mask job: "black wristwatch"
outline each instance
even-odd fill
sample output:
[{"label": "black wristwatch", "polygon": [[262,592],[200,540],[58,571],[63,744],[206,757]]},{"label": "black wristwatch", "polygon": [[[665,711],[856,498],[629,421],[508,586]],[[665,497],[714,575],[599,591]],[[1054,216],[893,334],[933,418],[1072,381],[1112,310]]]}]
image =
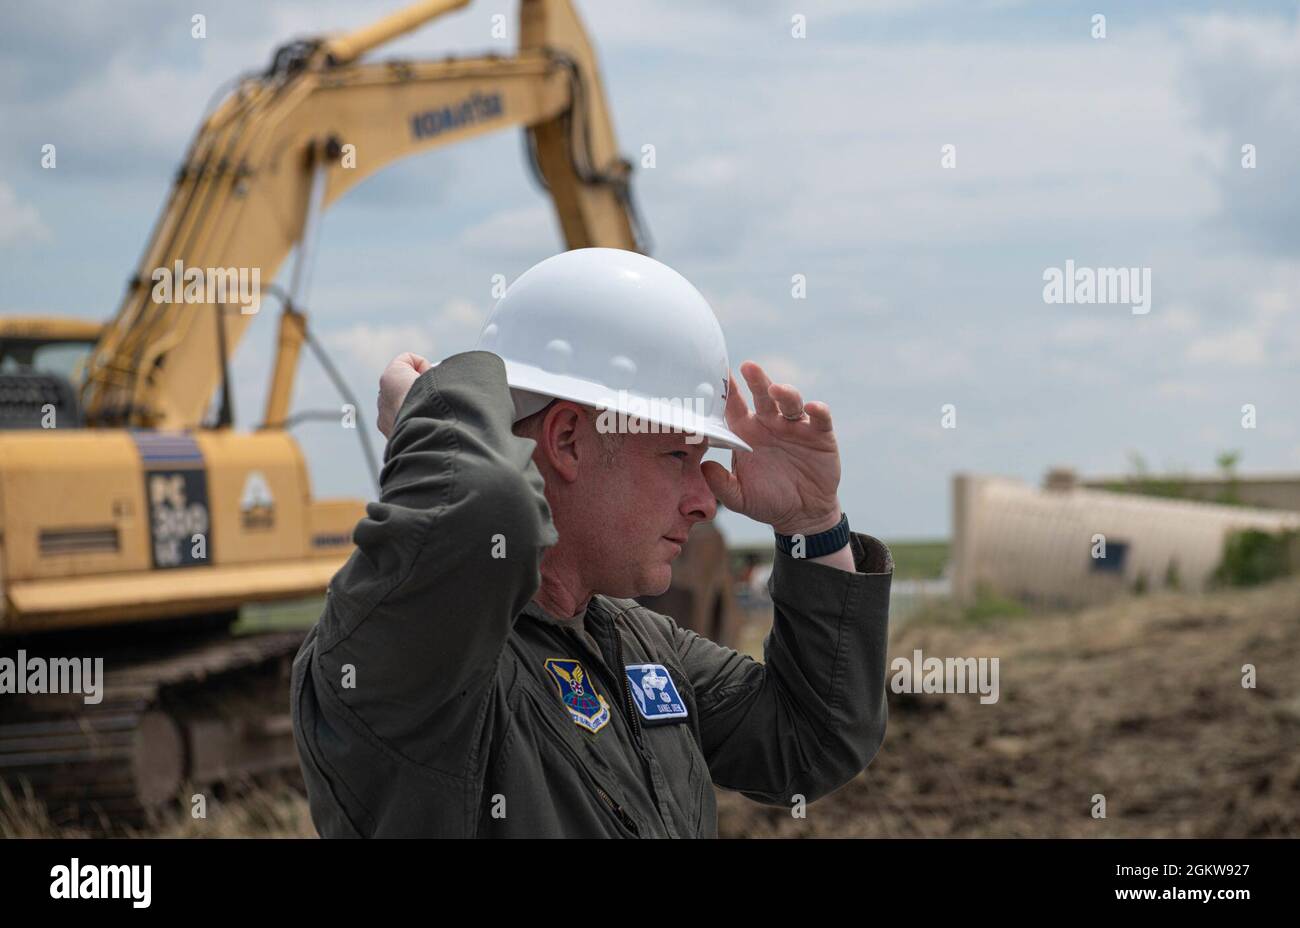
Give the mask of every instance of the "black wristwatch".
[{"label": "black wristwatch", "polygon": [[[850,535],[847,514],[843,514],[839,523],[829,530],[804,537],[802,558],[815,558],[836,552],[849,543]],[[774,533],[777,549],[790,556],[797,536]]]}]

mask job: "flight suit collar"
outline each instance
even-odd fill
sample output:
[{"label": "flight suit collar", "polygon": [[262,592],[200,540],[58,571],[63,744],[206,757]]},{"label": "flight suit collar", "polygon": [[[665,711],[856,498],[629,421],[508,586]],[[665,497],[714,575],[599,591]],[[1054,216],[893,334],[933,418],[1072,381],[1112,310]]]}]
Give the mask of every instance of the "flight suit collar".
[{"label": "flight suit collar", "polygon": [[612,624],[612,615],[601,601],[601,597],[597,594],[592,596],[581,619],[559,617],[546,610],[534,600],[530,600],[525,606],[521,614],[547,625],[570,629],[574,631],[585,630],[590,633],[594,627],[603,629]]},{"label": "flight suit collar", "polygon": [[622,677],[614,657],[615,634],[613,614],[599,595],[593,595],[581,620],[559,618],[531,599],[522,610],[521,615],[557,631],[576,644],[578,650],[607,685],[614,687],[613,692],[621,692]]}]

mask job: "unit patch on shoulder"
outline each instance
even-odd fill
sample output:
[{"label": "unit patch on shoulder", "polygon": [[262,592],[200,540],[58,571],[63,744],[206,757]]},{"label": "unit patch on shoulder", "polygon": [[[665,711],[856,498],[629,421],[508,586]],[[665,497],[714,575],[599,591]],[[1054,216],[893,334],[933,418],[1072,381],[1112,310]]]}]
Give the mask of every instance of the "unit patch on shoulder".
[{"label": "unit patch on shoulder", "polygon": [[594,683],[587,675],[578,660],[552,658],[546,660],[544,666],[556,683],[561,698],[575,724],[594,733],[604,727],[610,720],[610,709],[605,699],[595,690]]},{"label": "unit patch on shoulder", "polygon": [[669,673],[663,664],[628,664],[625,669],[635,699],[642,717],[648,722],[679,720],[687,717],[688,711],[685,702],[680,696]]}]

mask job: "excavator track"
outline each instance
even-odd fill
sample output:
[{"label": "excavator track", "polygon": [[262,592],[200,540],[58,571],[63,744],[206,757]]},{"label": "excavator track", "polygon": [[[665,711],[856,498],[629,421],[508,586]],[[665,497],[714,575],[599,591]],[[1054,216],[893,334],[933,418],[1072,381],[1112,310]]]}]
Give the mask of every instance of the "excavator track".
[{"label": "excavator track", "polygon": [[0,778],[16,796],[29,792],[43,802],[54,825],[91,824],[110,831],[147,824],[162,810],[215,786],[267,773],[296,769],[297,757],[293,741],[288,698],[291,663],[305,632],[289,631],[238,637],[203,637],[170,646],[147,657],[129,649],[105,650],[101,702],[87,705],[80,694],[6,695],[0,722]]}]

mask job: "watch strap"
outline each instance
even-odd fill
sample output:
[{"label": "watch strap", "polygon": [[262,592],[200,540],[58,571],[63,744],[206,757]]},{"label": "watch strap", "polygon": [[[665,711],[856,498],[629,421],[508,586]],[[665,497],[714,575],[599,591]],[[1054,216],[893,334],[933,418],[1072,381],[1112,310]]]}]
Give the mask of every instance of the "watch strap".
[{"label": "watch strap", "polygon": [[[815,558],[836,552],[849,543],[850,533],[847,514],[843,514],[839,523],[834,527],[826,531],[811,535],[804,536],[802,558]],[[795,546],[795,541],[799,536],[774,533],[776,546],[781,552],[790,555]]]}]

